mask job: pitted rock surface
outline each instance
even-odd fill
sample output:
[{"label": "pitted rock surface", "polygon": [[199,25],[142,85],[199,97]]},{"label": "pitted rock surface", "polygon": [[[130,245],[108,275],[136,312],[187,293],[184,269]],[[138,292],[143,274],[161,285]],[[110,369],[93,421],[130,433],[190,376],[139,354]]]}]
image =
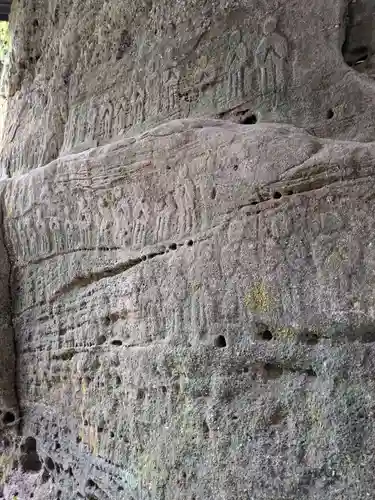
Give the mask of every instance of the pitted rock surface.
[{"label": "pitted rock surface", "polygon": [[13,0],[11,19],[13,38],[9,70],[7,113],[1,146],[0,230],[0,495],[9,500],[302,500],[366,500],[373,497],[375,381],[374,117],[373,43],[374,7],[369,0],[344,1],[150,0],[96,2],[92,0]]},{"label": "pitted rock surface", "polygon": [[133,138],[61,159],[6,183],[4,198],[4,233],[13,267],[11,285],[14,294],[13,321],[17,343],[19,396],[23,414],[23,435],[35,437],[44,469],[31,473],[24,489],[17,483],[18,498],[27,498],[32,488],[49,488],[51,498],[213,498],[320,498],[365,498],[372,488],[374,383],[372,355],[374,336],[374,264],[375,260],[372,179],[375,151],[371,145],[317,139],[294,127],[276,124],[247,126],[218,121],[190,120],[172,122]]}]

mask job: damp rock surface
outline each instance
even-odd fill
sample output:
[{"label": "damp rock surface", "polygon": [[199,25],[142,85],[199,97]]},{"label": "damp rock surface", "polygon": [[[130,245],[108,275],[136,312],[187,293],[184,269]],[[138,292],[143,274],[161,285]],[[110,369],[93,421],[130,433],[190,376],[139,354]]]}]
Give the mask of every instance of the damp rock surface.
[{"label": "damp rock surface", "polygon": [[121,2],[13,0],[11,19],[13,38],[9,69],[7,114],[1,146],[0,323],[0,497],[11,500],[332,500],[372,498],[374,489],[375,333],[375,204],[374,85],[372,69],[374,8],[371,1],[231,0],[225,1],[173,0]]}]

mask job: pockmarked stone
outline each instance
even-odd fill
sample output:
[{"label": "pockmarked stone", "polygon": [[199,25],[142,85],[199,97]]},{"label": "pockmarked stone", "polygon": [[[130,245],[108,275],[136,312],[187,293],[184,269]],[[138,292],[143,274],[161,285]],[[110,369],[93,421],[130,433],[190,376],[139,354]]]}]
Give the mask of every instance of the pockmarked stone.
[{"label": "pockmarked stone", "polygon": [[[5,239],[12,264],[13,322],[17,344],[19,398],[23,416],[23,436],[36,437],[39,458],[49,465],[42,487],[67,499],[78,493],[99,498],[238,498],[310,498],[365,497],[372,487],[372,441],[374,308],[373,187],[372,174],[375,152],[370,145],[319,139],[289,125],[273,124],[240,125],[221,120],[176,120],[137,136],[60,159],[7,181],[3,198]],[[44,471],[27,472],[34,482]]]},{"label": "pockmarked stone", "polygon": [[10,22],[12,41],[8,79],[3,85],[9,89],[0,154],[0,495],[7,500],[319,500],[366,499],[373,498],[375,378],[374,356],[375,326],[374,167],[375,163],[373,41],[374,7],[371,1],[278,0],[178,1],[13,0]]}]

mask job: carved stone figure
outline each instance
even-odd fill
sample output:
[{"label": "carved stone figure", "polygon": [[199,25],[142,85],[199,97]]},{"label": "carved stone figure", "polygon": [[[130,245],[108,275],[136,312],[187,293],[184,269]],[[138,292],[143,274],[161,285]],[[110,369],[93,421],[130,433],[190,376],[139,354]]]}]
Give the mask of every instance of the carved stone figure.
[{"label": "carved stone figure", "polygon": [[263,99],[271,98],[272,108],[276,108],[284,96],[286,83],[285,68],[286,59],[288,54],[288,47],[286,39],[276,31],[277,27],[277,18],[271,17],[264,22],[263,32],[264,36],[261,41],[256,51],[256,59],[260,74],[260,87]]},{"label": "carved stone figure", "polygon": [[247,60],[247,52],[246,47],[242,40],[241,33],[237,31],[230,36],[229,49],[226,61],[226,66],[228,74],[227,89],[229,100],[241,97],[244,95],[244,77],[245,67]]}]

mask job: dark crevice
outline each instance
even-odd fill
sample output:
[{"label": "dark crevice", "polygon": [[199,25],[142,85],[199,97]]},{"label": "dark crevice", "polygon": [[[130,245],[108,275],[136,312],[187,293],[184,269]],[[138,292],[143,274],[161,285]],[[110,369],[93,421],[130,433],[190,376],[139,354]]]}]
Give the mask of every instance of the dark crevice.
[{"label": "dark crevice", "polygon": [[219,348],[223,348],[226,347],[227,343],[225,337],[223,335],[219,335],[215,340],[214,342],[215,346]]},{"label": "dark crevice", "polygon": [[256,115],[255,114],[251,114],[251,115],[244,117],[246,118],[241,119],[240,123],[244,125],[252,125],[256,124],[258,120]]},{"label": "dark crevice", "polygon": [[270,330],[268,329],[266,329],[258,333],[258,335],[257,335],[260,340],[267,341],[271,341],[273,338],[273,336]]},{"label": "dark crevice", "polygon": [[[124,263],[119,264],[110,269],[104,269],[100,271],[94,272],[87,276],[79,276],[75,278],[69,283],[60,288],[50,299],[51,303],[57,300],[57,298],[74,290],[88,286],[105,278],[114,277],[123,273],[147,260],[151,260],[165,254],[169,251],[174,251],[184,245],[179,245],[175,243],[172,243],[165,249],[151,253],[142,255],[141,257],[135,259],[131,259]],[[190,243],[193,244],[191,239],[187,244],[191,247]]]},{"label": "dark crevice", "polygon": [[[11,330],[13,342],[14,362],[14,395],[16,402],[18,412],[20,412],[20,393],[18,385],[18,365],[17,346],[14,325],[14,305],[12,293],[13,268],[10,256],[10,251],[7,245],[4,228],[3,209],[3,200],[4,188],[1,193],[0,216],[1,229],[0,230],[0,238],[2,238],[5,252],[5,256],[9,267],[8,272],[8,279],[7,286],[10,315],[9,324]],[[17,423],[17,432],[21,434],[21,419],[19,419]],[[16,419],[13,413],[14,419],[10,423],[14,423]]]},{"label": "dark crevice", "polygon": [[[304,184],[303,186],[294,185],[293,189],[287,188],[277,193],[276,197],[268,193],[263,196],[258,195],[258,199],[249,201],[249,203],[239,206],[238,209],[244,209],[252,207],[256,207],[261,204],[293,196],[293,195],[310,193],[317,190],[330,186],[338,182],[356,180],[370,179],[370,175],[359,176],[357,171],[352,174],[347,176],[343,179],[339,178],[330,179],[329,177],[324,179],[316,179]],[[255,212],[257,214],[261,213],[260,208],[256,211],[250,211],[245,214],[248,216],[253,216]],[[277,195],[281,193],[281,197]]]},{"label": "dark crevice", "polygon": [[123,344],[121,340],[114,340],[110,343],[114,346],[119,347],[123,345],[121,344]]},{"label": "dark crevice", "polygon": [[266,380],[273,380],[278,379],[286,373],[304,374],[312,378],[316,378],[317,374],[315,370],[311,367],[307,367],[307,368],[295,366],[290,363],[268,362],[263,365],[263,375]]}]

